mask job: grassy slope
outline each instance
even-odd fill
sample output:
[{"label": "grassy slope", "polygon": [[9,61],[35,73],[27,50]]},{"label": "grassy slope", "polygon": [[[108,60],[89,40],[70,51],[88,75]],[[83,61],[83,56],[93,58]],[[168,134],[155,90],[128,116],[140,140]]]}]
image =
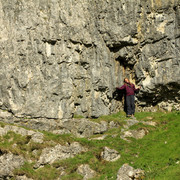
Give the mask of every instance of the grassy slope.
[{"label": "grassy slope", "polygon": [[[50,140],[63,144],[67,141],[70,142],[77,141],[89,148],[89,151],[70,159],[55,162],[52,167],[46,166],[37,170],[33,170],[33,163],[26,163],[20,170],[16,170],[16,174],[24,174],[35,179],[56,179],[59,175],[58,167],[65,167],[67,175],[61,179],[74,180],[82,179],[82,177],[76,173],[77,167],[81,164],[87,164],[98,173],[94,180],[115,179],[119,168],[125,163],[128,163],[135,168],[140,168],[146,171],[145,179],[180,180],[180,163],[178,164],[180,160],[180,113],[176,112],[170,113],[164,113],[160,112],[154,113],[143,112],[141,113],[136,113],[137,120],[148,121],[149,118],[158,123],[156,127],[149,126],[141,124],[135,125],[130,129],[146,128],[149,132],[143,139],[137,140],[131,138],[131,143],[126,142],[120,138],[121,128],[110,129],[106,134],[108,135],[105,139],[100,141],[96,140],[91,141],[85,138],[76,138],[69,135],[54,135],[50,133],[44,132],[46,140],[43,144],[27,144],[28,139],[12,133],[0,138],[0,149],[4,151],[12,151],[18,154],[23,154],[26,158],[30,158],[34,160],[37,160],[40,153],[44,147],[53,145]],[[117,150],[121,154],[121,158],[115,162],[107,162],[101,159],[100,154],[104,146],[107,146]],[[93,121],[104,120],[108,122],[112,120],[122,125],[125,118],[125,113],[118,113],[108,116],[104,116]],[[12,147],[13,142],[16,142],[17,146],[14,151]],[[39,152],[35,155],[31,152],[36,148]],[[116,137],[112,137],[115,133]]]}]

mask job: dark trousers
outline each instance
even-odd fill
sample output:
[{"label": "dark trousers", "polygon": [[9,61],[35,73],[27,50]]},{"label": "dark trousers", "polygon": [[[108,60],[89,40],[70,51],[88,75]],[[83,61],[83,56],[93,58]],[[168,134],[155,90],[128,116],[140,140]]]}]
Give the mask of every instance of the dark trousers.
[{"label": "dark trousers", "polygon": [[129,95],[131,96],[126,96],[126,111],[127,115],[131,115],[135,113],[135,106],[134,99],[134,95]]}]

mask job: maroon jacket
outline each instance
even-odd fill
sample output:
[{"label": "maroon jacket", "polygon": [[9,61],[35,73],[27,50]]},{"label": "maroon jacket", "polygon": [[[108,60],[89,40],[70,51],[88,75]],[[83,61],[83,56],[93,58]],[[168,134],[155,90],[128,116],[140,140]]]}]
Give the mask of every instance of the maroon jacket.
[{"label": "maroon jacket", "polygon": [[138,92],[139,88],[136,89],[134,84],[130,83],[132,84],[125,84],[119,88],[118,86],[117,89],[121,90],[125,90],[126,92],[126,96],[134,95],[137,90]]}]

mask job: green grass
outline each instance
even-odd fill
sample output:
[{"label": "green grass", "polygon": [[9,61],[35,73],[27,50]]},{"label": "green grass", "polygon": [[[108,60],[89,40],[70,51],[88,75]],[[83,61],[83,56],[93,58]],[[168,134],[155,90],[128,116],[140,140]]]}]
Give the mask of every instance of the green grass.
[{"label": "green grass", "polygon": [[81,115],[74,114],[73,117],[73,118],[77,119],[81,119],[85,117]]},{"label": "green grass", "polygon": [[[146,128],[150,133],[142,139],[136,140],[131,138],[132,143],[128,143],[120,139],[120,129],[111,129],[108,133],[107,131],[108,136],[102,141],[93,141],[89,142],[85,140],[80,142],[83,144],[88,144],[90,149],[91,153],[87,154],[82,154],[80,159],[79,156],[77,156],[69,161],[65,160],[64,162],[67,169],[67,173],[70,174],[72,169],[76,169],[78,165],[89,162],[88,163],[97,173],[98,171],[98,176],[93,179],[99,179],[99,180],[107,178],[108,179],[116,179],[116,175],[118,170],[124,163],[128,163],[135,168],[140,168],[146,171],[145,179],[180,179],[180,168],[179,164],[175,164],[180,160],[180,115],[178,112],[168,113],[159,112],[155,113],[144,112],[142,113],[137,113],[136,116],[138,120],[148,121],[148,118],[151,117],[152,121],[157,122],[157,126],[153,127],[148,125],[144,125],[141,123],[137,125],[132,126],[131,129]],[[109,147],[117,150],[121,154],[121,158],[117,161],[112,163],[106,162],[100,158],[100,153],[105,145]],[[100,119],[111,121],[111,117],[112,117],[118,121],[118,117],[122,115],[118,114],[110,117],[101,117]],[[115,138],[110,135],[117,134]],[[84,162],[82,161],[84,158]]]},{"label": "green grass", "polygon": [[15,175],[19,175],[20,176],[25,174],[27,177],[32,178],[35,180],[45,180],[45,179],[49,180],[53,180],[58,178],[59,174],[58,175],[58,170],[55,168],[49,165],[46,165],[42,168],[37,169],[39,170],[34,170],[33,167],[34,164],[31,164],[27,162],[19,169],[16,169],[14,172]]},{"label": "green grass", "polygon": [[[135,168],[139,168],[145,170],[145,175],[144,179],[151,180],[180,180],[180,163],[178,164],[180,160],[180,112],[174,112],[169,113],[159,112],[146,112],[136,113],[137,120],[142,121],[154,121],[158,125],[154,127],[140,123],[133,126],[129,129],[138,129],[145,128],[149,133],[142,139],[137,140],[132,138],[130,143],[120,139],[122,124],[123,126],[125,118],[125,113],[119,112],[119,113],[101,117],[97,119],[93,119],[93,121],[99,122],[103,120],[108,122],[113,121],[117,122],[121,127],[111,129],[105,133],[108,136],[103,140],[90,140],[86,138],[77,138],[72,135],[56,135],[48,132],[44,132],[44,143],[37,143],[29,142],[28,137],[23,137],[14,133],[10,132],[5,136],[0,137],[0,149],[6,152],[10,151],[17,154],[22,154],[26,157],[30,158],[35,161],[38,159],[43,148],[59,143],[64,145],[66,141],[70,143],[76,141],[87,148],[88,148],[88,151],[71,158],[64,160],[55,162],[51,165],[46,166],[37,170],[33,169],[34,163],[25,163],[19,170],[15,170],[15,174],[22,175],[24,174],[28,177],[35,179],[56,179],[60,174],[58,168],[62,167],[65,169],[66,175],[60,178],[64,180],[78,180],[82,179],[82,176],[78,175],[76,171],[79,165],[84,164],[89,164],[91,168],[97,172],[97,176],[92,179],[97,180],[111,179],[115,180],[119,168],[125,163],[127,163]],[[105,146],[116,150],[120,153],[121,157],[120,159],[114,162],[106,162],[101,158],[100,154]],[[33,155],[33,150],[37,150],[39,154]],[[18,144],[14,150],[13,147],[14,143]],[[97,136],[95,134],[92,138]]]},{"label": "green grass", "polygon": [[113,121],[121,125],[125,122],[123,122],[126,118],[127,120],[126,115],[124,112],[117,112],[119,113],[109,115],[107,116],[108,115],[104,116],[100,116],[99,118],[95,119],[91,119],[91,121],[98,122],[98,123],[102,121],[110,122]]}]

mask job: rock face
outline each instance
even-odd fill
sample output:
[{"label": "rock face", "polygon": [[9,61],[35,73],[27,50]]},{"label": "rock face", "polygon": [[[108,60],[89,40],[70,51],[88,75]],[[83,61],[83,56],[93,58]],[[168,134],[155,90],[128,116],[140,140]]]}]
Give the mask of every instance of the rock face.
[{"label": "rock face", "polygon": [[69,0],[55,0],[51,1],[45,0],[31,0],[27,1],[21,0],[0,0],[0,65],[0,109],[7,110],[17,117],[25,117],[63,119],[70,118],[75,114],[82,115],[88,117],[96,117],[116,111],[118,104],[112,97],[113,92],[115,87],[122,85],[124,76],[128,76],[132,81],[142,85],[142,89],[138,96],[139,101],[141,105],[155,105],[162,101],[166,103],[170,102],[175,104],[179,102],[180,72],[180,57],[179,53],[180,45],[180,0],[149,0],[145,1],[135,0],[96,0],[92,1],[82,0],[77,1]]}]

